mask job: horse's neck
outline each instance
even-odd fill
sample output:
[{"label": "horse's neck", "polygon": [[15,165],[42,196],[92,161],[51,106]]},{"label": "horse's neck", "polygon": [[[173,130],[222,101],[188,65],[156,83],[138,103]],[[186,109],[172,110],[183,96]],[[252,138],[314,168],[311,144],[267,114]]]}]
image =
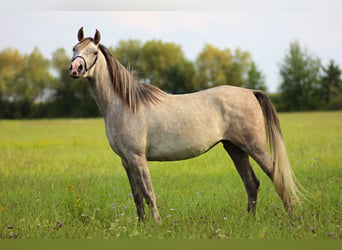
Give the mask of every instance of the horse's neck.
[{"label": "horse's neck", "polygon": [[94,69],[95,73],[95,77],[89,79],[91,84],[91,89],[96,102],[99,109],[104,117],[106,118],[109,112],[119,109],[115,106],[120,106],[119,99],[115,95],[112,85],[105,58],[100,52],[99,54],[98,63]]}]

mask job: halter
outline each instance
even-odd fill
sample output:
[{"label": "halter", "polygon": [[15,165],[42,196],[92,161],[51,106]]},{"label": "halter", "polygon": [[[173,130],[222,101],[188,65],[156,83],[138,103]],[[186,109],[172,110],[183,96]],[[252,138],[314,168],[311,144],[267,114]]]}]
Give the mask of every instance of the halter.
[{"label": "halter", "polygon": [[77,56],[73,58],[71,62],[74,62],[72,61],[76,60],[76,58],[80,58],[84,61],[85,73],[89,71],[96,63],[98,58],[98,55],[96,55],[96,57],[94,61],[89,68],[87,68],[87,64],[85,58],[82,56]]}]

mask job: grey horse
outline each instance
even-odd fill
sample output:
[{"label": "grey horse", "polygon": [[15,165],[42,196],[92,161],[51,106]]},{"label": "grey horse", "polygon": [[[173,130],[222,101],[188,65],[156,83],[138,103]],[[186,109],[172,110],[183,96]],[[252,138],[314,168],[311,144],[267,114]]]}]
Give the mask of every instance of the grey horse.
[{"label": "grey horse", "polygon": [[[136,206],[139,219],[144,220],[144,199],[151,210],[152,216],[157,223],[160,219],[147,161],[167,161],[182,160],[198,156],[206,152],[218,143],[222,143],[225,149],[231,157],[244,183],[248,197],[248,211],[255,213],[259,182],[249,162],[249,155],[253,158],[273,182],[277,193],[283,203],[286,210],[290,211],[293,203],[298,201],[298,190],[295,179],[287,154],[280,127],[278,116],[269,98],[263,92],[225,85],[189,94],[175,95],[169,94],[150,84],[142,83],[116,59],[107,48],[100,43],[100,34],[97,29],[94,38],[85,38],[82,27],[78,33],[78,43],[73,47],[74,53],[70,67],[70,75],[75,78],[87,78],[97,104],[104,118],[107,137],[113,151],[121,157],[122,163],[127,173]],[[271,155],[268,151],[267,143],[269,144]]]}]

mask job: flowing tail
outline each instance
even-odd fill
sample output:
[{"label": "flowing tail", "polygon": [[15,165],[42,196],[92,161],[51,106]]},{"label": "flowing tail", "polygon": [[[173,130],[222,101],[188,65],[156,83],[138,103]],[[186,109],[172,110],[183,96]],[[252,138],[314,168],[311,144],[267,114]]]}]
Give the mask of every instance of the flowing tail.
[{"label": "flowing tail", "polygon": [[255,95],[262,109],[265,120],[265,126],[269,145],[274,166],[273,181],[276,191],[283,202],[286,209],[291,209],[291,204],[295,202],[299,203],[298,195],[299,191],[296,185],[296,179],[293,172],[288,158],[287,153],[281,131],[279,119],[277,115],[276,111],[271,101],[267,95],[261,91],[254,91],[254,95]]}]

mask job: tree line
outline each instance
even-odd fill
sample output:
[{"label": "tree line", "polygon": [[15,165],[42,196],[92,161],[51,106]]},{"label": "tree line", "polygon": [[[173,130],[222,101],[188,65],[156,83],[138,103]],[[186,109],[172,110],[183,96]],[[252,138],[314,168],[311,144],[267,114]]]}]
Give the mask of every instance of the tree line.
[{"label": "tree line", "polygon": [[[206,44],[195,60],[191,61],[186,58],[180,45],[170,42],[163,42],[159,40],[151,40],[144,43],[138,40],[122,40],[114,47],[109,47],[113,54],[123,65],[132,70],[142,83],[152,83],[167,92],[176,94],[192,92],[224,84],[267,91],[264,74],[259,70],[250,53],[239,48],[233,49],[220,49],[210,44]],[[76,80],[70,77],[68,68],[70,57],[64,48],[59,48],[54,51],[51,59],[45,58],[37,47],[29,54],[21,54],[18,50],[11,48],[0,51],[0,118],[14,119],[19,118],[81,117],[92,117],[100,115],[90,92],[87,80],[83,79]],[[283,111],[327,109],[342,109],[342,96],[341,69],[332,61],[326,66],[322,65],[320,59],[313,56],[306,49],[301,47],[298,41],[290,42],[290,47],[279,66],[281,81],[278,93],[270,95],[278,110]]]}]

